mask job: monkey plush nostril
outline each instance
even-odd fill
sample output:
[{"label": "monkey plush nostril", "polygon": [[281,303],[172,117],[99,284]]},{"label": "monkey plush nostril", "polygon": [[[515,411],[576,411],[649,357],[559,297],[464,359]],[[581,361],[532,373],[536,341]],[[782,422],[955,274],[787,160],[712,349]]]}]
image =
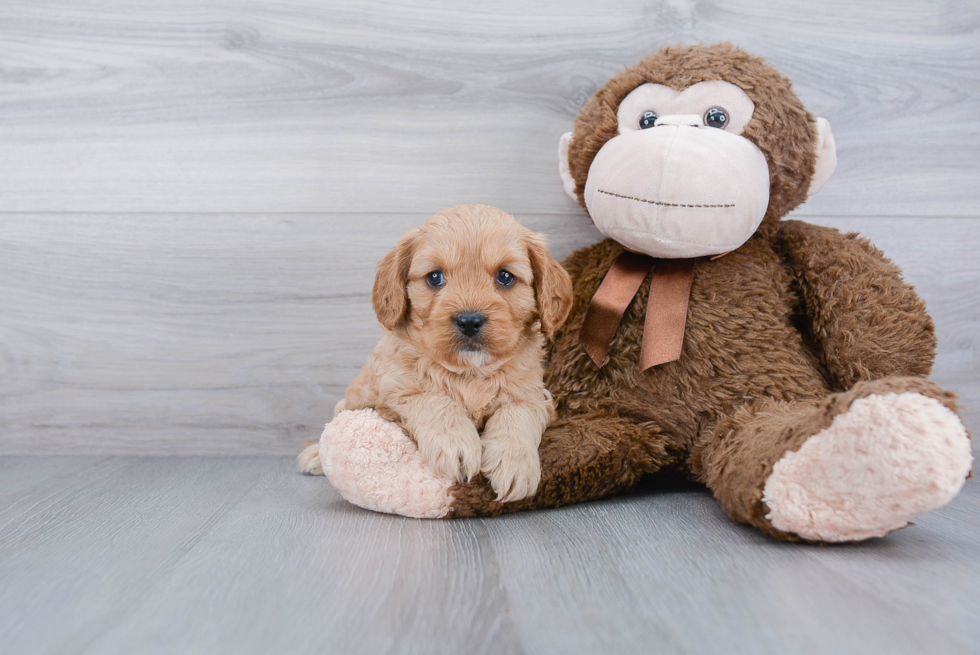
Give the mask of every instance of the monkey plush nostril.
[{"label": "monkey plush nostril", "polygon": [[479,333],[485,322],[485,316],[478,312],[465,312],[455,314],[454,321],[459,331],[464,335],[468,337],[474,337]]},{"label": "monkey plush nostril", "polygon": [[702,126],[702,116],[694,114],[686,114],[684,115],[666,115],[656,118],[655,122],[655,126],[698,127]]}]

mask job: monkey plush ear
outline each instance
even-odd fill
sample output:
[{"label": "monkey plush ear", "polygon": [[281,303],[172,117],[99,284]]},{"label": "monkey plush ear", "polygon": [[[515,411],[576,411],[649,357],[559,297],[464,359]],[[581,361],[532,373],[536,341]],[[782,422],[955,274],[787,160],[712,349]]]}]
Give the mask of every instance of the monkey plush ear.
[{"label": "monkey plush ear", "polygon": [[817,192],[829,178],[836,168],[837,160],[835,142],[828,120],[822,118],[817,118],[816,126],[817,132],[816,152],[817,158],[814,171],[808,191],[808,197]]},{"label": "monkey plush ear", "polygon": [[372,295],[372,304],[379,322],[387,329],[394,329],[406,319],[408,312],[408,298],[407,291],[408,275],[415,246],[419,233],[419,229],[414,229],[402,237],[394,249],[387,254],[378,264]]},{"label": "monkey plush ear", "polygon": [[571,175],[568,160],[568,155],[572,134],[570,131],[562,135],[560,140],[558,152],[559,158],[559,171],[565,191],[575,202],[579,202],[575,192],[576,183]]}]

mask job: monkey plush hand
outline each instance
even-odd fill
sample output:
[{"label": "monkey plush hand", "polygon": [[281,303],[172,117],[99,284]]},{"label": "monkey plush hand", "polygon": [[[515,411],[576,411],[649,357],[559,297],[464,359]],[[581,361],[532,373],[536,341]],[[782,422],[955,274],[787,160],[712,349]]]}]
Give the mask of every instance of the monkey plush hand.
[{"label": "monkey plush hand", "polygon": [[566,324],[555,334],[546,381],[557,403],[558,418],[544,434],[540,448],[542,475],[536,496],[513,503],[498,503],[485,480],[459,484],[428,472],[409,437],[371,411],[341,412],[323,433],[317,462],[305,462],[307,470],[322,469],[346,499],[370,509],[431,518],[488,515],[593,500],[626,491],[646,476],[680,473],[707,486],[731,517],[781,539],[837,542],[879,537],[948,502],[959,491],[972,466],[971,442],[956,412],[955,396],[926,379],[934,357],[935,335],[924,306],[896,267],[866,240],[784,217],[824,183],[836,165],[834,141],[827,122],[810,116],[785,78],[758,58],[724,45],[665,48],[609,80],[586,105],[559,145],[561,181],[608,239],[572,254],[564,263],[574,283],[574,304]]}]

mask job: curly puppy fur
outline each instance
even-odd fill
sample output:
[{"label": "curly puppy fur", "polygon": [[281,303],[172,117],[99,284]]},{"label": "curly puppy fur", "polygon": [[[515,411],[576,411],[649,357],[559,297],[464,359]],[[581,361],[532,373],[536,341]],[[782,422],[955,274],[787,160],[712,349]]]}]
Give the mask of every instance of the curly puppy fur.
[{"label": "curly puppy fur", "polygon": [[[438,212],[420,228],[409,231],[379,264],[372,297],[377,317],[386,330],[370,359],[348,389],[340,409],[374,408],[383,416],[401,425],[417,443],[421,454],[439,476],[468,481],[483,472],[501,503],[520,499],[535,493],[541,475],[537,451],[542,433],[554,416],[552,398],[543,385],[542,357],[545,342],[565,320],[571,303],[570,275],[548,254],[543,237],[522,227],[511,215],[491,207],[467,204]],[[473,337],[464,335],[456,317],[470,312],[483,316],[483,325]],[[433,287],[425,278],[435,270],[443,273],[443,285]],[[496,279],[501,269],[513,274],[514,282],[506,287]]]},{"label": "curly puppy fur", "polygon": [[679,90],[703,80],[724,80],[740,86],[757,106],[743,135],[757,145],[770,163],[771,193],[767,213],[757,233],[739,249],[716,261],[699,260],[695,267],[681,359],[641,372],[637,368],[650,280],[645,281],[622,319],[605,366],[598,369],[580,344],[580,332],[591,298],[623,247],[610,239],[575,252],[563,262],[573,280],[574,298],[568,320],[556,334],[545,381],[557,402],[558,420],[544,434],[541,445],[542,480],[536,496],[506,506],[496,502],[481,483],[457,484],[451,490],[454,516],[482,515],[578,502],[626,491],[647,474],[678,473],[706,484],[733,518],[783,539],[800,539],[769,524],[762,490],[774,464],[787,452],[794,451],[858,399],[877,394],[917,393],[955,410],[954,396],[922,378],[931,370],[936,342],[932,322],[913,289],[902,280],[900,270],[863,238],[797,221],[779,221],[805,198],[815,165],[816,123],[792,91],[789,81],[761,60],[728,45],[666,48],[612,78],[588,103],[576,120],[568,159],[580,202],[592,160],[604,143],[617,133],[617,105],[641,83],[660,83]]}]

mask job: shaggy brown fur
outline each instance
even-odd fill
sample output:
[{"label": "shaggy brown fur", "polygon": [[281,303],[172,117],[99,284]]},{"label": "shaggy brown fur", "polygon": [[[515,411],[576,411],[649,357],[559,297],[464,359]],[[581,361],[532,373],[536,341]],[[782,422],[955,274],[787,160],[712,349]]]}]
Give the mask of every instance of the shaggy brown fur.
[{"label": "shaggy brown fur", "polygon": [[650,280],[646,280],[624,316],[604,367],[598,369],[580,344],[580,331],[589,301],[623,248],[610,239],[572,254],[564,263],[574,282],[574,300],[568,321],[555,335],[546,382],[557,403],[559,421],[546,431],[540,447],[542,478],[536,497],[505,505],[494,502],[484,482],[454,486],[454,516],[483,515],[583,501],[624,491],[649,473],[680,472],[707,485],[732,517],[781,538],[795,538],[770,526],[761,493],[775,461],[824,428],[856,399],[875,393],[914,391],[955,408],[953,396],[921,378],[931,369],[935,345],[933,325],[915,291],[901,280],[900,270],[864,239],[830,229],[780,218],[805,199],[815,162],[815,122],[793,93],[788,81],[760,60],[728,45],[666,49],[611,79],[584,108],[576,121],[569,161],[580,201],[591,162],[602,145],[616,133],[617,104],[638,85],[651,81],[680,89],[704,80],[724,80],[742,87],[757,106],[744,134],[768,157],[771,175],[771,200],[758,233],[734,252],[716,261],[700,259],[695,268],[681,359],[641,372],[637,368]]}]

